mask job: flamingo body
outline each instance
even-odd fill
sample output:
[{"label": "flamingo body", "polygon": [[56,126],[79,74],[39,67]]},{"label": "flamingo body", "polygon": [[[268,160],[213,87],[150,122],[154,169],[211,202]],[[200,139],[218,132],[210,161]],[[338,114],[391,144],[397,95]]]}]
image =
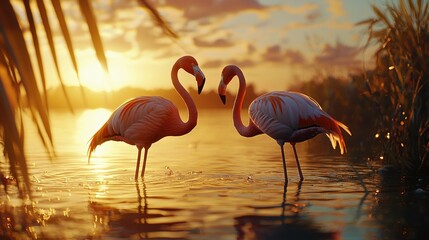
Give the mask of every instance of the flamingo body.
[{"label": "flamingo body", "polygon": [[178,92],[182,97],[188,107],[189,113],[189,118],[187,122],[182,121],[177,107],[170,101],[164,98],[157,96],[142,96],[129,100],[121,105],[115,110],[107,121],[94,135],[91,139],[90,145],[88,149],[88,163],[92,153],[98,145],[110,140],[117,141],[122,141],[131,145],[135,145],[138,149],[138,155],[135,176],[137,180],[139,169],[142,148],[145,148],[143,167],[141,174],[142,178],[144,175],[148,150],[152,144],[167,136],[178,136],[186,134],[192,130],[196,125],[197,121],[197,112],[196,107],[189,94],[178,81],[177,76],[178,69],[182,68],[189,73],[194,75],[198,84],[198,93],[200,93],[205,83],[205,78],[196,61],[192,56],[185,56],[177,60],[173,67],[171,76],[173,84]]},{"label": "flamingo body", "polygon": [[222,101],[225,103],[226,88],[230,81],[237,75],[239,82],[239,89],[235,101],[233,109],[233,118],[234,124],[238,132],[243,136],[250,137],[264,133],[277,141],[281,148],[284,172],[286,183],[288,180],[283,146],[285,142],[289,142],[293,148],[301,182],[304,178],[300,166],[298,157],[296,151],[295,144],[312,138],[319,134],[324,133],[330,138],[334,150],[338,144],[342,155],[346,150],[346,145],[341,130],[341,128],[351,135],[347,126],[328,115],[313,98],[301,93],[288,91],[276,91],[267,93],[255,99],[249,106],[249,123],[246,127],[242,122],[240,113],[245,93],[246,82],[242,72],[236,65],[229,65],[224,68],[222,72],[222,78],[219,84],[218,91]]},{"label": "flamingo body", "polygon": [[170,129],[164,127],[169,123],[181,121],[178,111],[174,104],[170,101],[164,98],[156,96],[149,97],[145,96],[141,96],[130,100],[124,103],[115,110],[107,121],[95,136],[98,138],[92,138],[92,142],[97,142],[101,143],[109,140],[122,141],[132,145],[146,147],[150,147],[152,143],[156,142],[164,137],[172,134]]},{"label": "flamingo body", "polygon": [[260,130],[279,142],[283,142],[298,143],[310,139],[321,133],[325,133],[331,140],[334,150],[338,142],[342,155],[346,149],[345,143],[341,133],[340,127],[347,129],[345,125],[329,116],[314,99],[302,93],[287,91],[274,91],[263,95],[255,99],[249,107],[249,113],[250,119]]}]

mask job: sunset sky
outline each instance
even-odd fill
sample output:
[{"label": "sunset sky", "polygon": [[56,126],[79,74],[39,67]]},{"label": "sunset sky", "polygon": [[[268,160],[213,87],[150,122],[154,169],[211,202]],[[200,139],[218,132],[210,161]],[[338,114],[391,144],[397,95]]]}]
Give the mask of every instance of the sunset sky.
[{"label": "sunset sky", "polygon": [[[380,6],[385,1],[367,0],[315,0],[309,1],[263,0],[151,0],[180,38],[174,39],[164,34],[160,28],[154,25],[146,11],[133,1],[92,1],[108,59],[110,71],[110,79],[104,75],[96,60],[86,25],[82,24],[78,5],[72,1],[63,1],[63,7],[66,11],[67,23],[72,33],[73,42],[77,50],[81,79],[84,85],[93,89],[106,90],[127,86],[147,88],[171,88],[170,72],[172,66],[178,57],[189,54],[196,58],[207,78],[206,89],[211,90],[217,88],[222,68],[228,64],[235,64],[242,68],[248,82],[254,84],[259,91],[286,90],[291,84],[318,76],[334,75],[339,76],[364,68],[363,60],[372,56],[368,51],[362,51],[367,37],[364,27],[358,27],[354,24],[373,16],[371,4]],[[63,40],[58,33],[57,42],[61,61],[69,61]],[[62,70],[67,78],[67,84],[78,84],[74,71],[66,65]],[[186,74],[179,74],[185,87],[196,85]],[[54,79],[55,73],[52,67],[48,73]],[[54,23],[53,28],[60,34],[59,26]],[[53,80],[49,86],[54,86],[59,81]],[[43,48],[48,52],[47,43]]]}]

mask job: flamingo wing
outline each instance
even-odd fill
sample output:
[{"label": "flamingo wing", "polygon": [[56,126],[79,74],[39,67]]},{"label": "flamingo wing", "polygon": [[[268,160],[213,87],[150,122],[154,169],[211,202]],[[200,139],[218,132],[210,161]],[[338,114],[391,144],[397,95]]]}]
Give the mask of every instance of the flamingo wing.
[{"label": "flamingo wing", "polygon": [[134,144],[138,144],[149,145],[159,140],[167,135],[165,125],[175,112],[178,116],[178,111],[172,102],[161,97],[140,97],[131,100],[123,104],[114,112],[109,120],[109,124],[111,125],[113,132],[125,138],[125,140],[130,141]]},{"label": "flamingo wing", "polygon": [[89,158],[97,146],[109,140],[122,141],[132,145],[140,145],[145,147],[149,147],[153,143],[157,141],[168,134],[168,128],[164,125],[175,125],[170,122],[174,122],[179,116],[177,108],[169,100],[159,97],[139,97],[125,102],[114,111],[109,119],[94,135],[91,139],[90,145],[88,149],[88,154]]},{"label": "flamingo wing", "polygon": [[307,140],[321,133],[325,133],[330,139],[333,147],[335,148],[338,141],[342,154],[345,150],[345,146],[340,127],[350,134],[350,132],[345,125],[334,119],[321,109],[320,105],[312,98],[301,93],[293,92],[276,91],[262,95],[253,101],[249,109],[249,113],[252,120],[258,128],[273,138],[279,141],[290,142],[299,142]]},{"label": "flamingo wing", "polygon": [[249,114],[251,119],[259,129],[270,136],[275,139],[282,139],[288,141],[295,130],[299,128],[298,121],[299,117],[308,115],[308,113],[300,108],[300,99],[296,99],[292,93],[276,91],[265,94],[255,99],[251,104],[249,108]]}]

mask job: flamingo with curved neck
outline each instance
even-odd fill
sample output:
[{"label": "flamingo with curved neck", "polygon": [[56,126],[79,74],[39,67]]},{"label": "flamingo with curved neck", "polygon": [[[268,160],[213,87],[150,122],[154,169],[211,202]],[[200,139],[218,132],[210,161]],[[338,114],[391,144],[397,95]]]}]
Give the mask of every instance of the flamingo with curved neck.
[{"label": "flamingo with curved neck", "polygon": [[117,141],[122,141],[131,145],[136,145],[138,152],[135,176],[137,181],[142,149],[145,149],[141,176],[144,177],[145,170],[148,151],[152,144],[166,136],[177,136],[184,135],[191,131],[197,124],[198,113],[195,105],[190,95],[180,83],[177,75],[179,70],[182,69],[195,76],[198,87],[198,92],[200,95],[205,83],[205,77],[198,65],[197,61],[191,56],[185,56],[178,59],[172,67],[171,76],[173,85],[184,101],[188,109],[188,119],[186,122],[182,121],[177,107],[170,101],[164,98],[157,96],[143,96],[132,99],[122,104],[115,110],[107,121],[94,135],[91,140],[88,150],[88,163],[91,155],[98,145],[110,140]]},{"label": "flamingo with curved neck", "polygon": [[326,134],[330,139],[334,150],[338,142],[341,154],[346,151],[346,147],[344,139],[342,135],[341,128],[351,135],[351,133],[346,125],[336,120],[323,111],[318,103],[310,97],[301,93],[286,91],[276,91],[267,93],[255,99],[249,106],[249,123],[246,127],[242,121],[240,113],[245,95],[246,83],[245,78],[240,68],[234,65],[228,65],[223,69],[218,89],[218,92],[223,103],[226,104],[226,93],[227,87],[231,80],[236,76],[238,77],[239,87],[233,108],[233,116],[234,126],[240,134],[245,137],[250,137],[264,133],[276,140],[281,149],[285,182],[288,182],[286,164],[283,145],[286,141],[292,145],[298,170],[300,177],[300,181],[304,180],[298,157],[296,151],[295,144],[312,138],[321,133]]}]

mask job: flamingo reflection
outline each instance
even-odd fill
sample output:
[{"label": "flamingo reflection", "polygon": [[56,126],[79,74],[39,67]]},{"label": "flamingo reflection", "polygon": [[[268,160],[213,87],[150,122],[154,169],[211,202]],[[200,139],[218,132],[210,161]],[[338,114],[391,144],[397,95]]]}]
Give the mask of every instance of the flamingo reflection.
[{"label": "flamingo reflection", "polygon": [[151,198],[147,196],[145,183],[143,182],[141,187],[137,181],[135,185],[137,200],[137,210],[131,210],[117,209],[104,204],[94,202],[90,202],[89,207],[97,224],[102,225],[103,232],[102,232],[100,237],[107,236],[110,238],[121,238],[126,239],[133,238],[148,239],[157,238],[157,236],[163,236],[162,239],[185,239],[185,238],[189,231],[187,222],[183,221],[174,221],[178,212],[182,211],[182,209],[174,208],[150,208],[147,200]]},{"label": "flamingo reflection", "polygon": [[300,216],[305,206],[299,203],[299,197],[301,190],[302,182],[299,182],[292,201],[287,202],[287,192],[288,184],[285,182],[283,189],[283,198],[281,204],[273,206],[252,206],[255,210],[259,210],[277,208],[281,209],[281,213],[278,215],[245,215],[234,218],[236,222],[235,226],[237,233],[237,240],[261,240],[300,239],[328,240],[333,239],[339,239],[338,232],[328,232],[320,230],[312,221]]}]

